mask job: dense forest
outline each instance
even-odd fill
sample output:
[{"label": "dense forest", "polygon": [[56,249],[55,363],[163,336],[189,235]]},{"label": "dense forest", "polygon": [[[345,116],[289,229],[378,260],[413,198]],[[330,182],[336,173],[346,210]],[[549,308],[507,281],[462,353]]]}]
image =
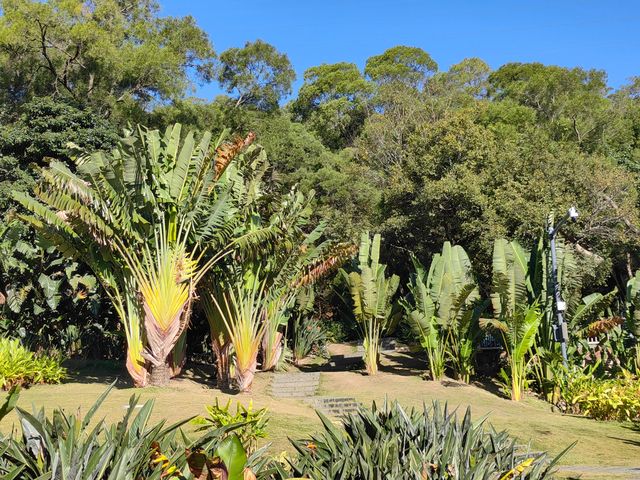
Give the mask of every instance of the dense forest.
[{"label": "dense forest", "polygon": [[[608,87],[606,71],[530,63],[509,63],[493,69],[480,58],[465,58],[443,70],[425,47],[398,45],[368,59],[363,70],[347,59],[306,69],[300,90],[291,91],[297,75],[286,54],[260,39],[217,53],[210,39],[193,18],[161,17],[155,1],[3,0],[0,27],[0,334],[20,337],[38,348],[58,348],[68,355],[115,357],[122,355],[123,336],[118,319],[93,274],[81,260],[68,260],[21,220],[25,213],[14,192],[31,192],[53,158],[70,168],[77,151],[108,150],[137,123],[161,130],[180,122],[183,133],[230,130],[240,140],[253,133],[267,156],[262,180],[265,200],[296,191],[312,201],[309,225],[327,224],[322,236],[340,244],[356,244],[363,231],[379,232],[384,240],[383,258],[390,271],[406,281],[412,268],[410,253],[426,265],[446,241],[463,246],[473,261],[481,292],[489,292],[494,239],[510,238],[532,248],[552,214],[561,215],[573,205],[581,216],[562,230],[567,243],[573,245],[584,273],[583,293],[623,290],[639,264],[640,76],[618,89]],[[338,319],[341,308],[330,284],[318,293],[323,317]],[[228,93],[209,100],[190,97],[194,84],[216,82]],[[326,325],[335,337],[349,337],[349,328]]]}]

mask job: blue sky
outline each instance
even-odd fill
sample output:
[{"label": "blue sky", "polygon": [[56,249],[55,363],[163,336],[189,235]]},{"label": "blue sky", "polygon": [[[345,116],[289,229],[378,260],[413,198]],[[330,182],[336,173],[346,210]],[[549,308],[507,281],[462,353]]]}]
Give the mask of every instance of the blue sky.
[{"label": "blue sky", "polygon": [[[210,1],[160,0],[162,15],[192,15],[209,35],[217,52],[257,39],[269,42],[288,55],[298,75],[295,90],[300,86],[305,68],[324,63],[349,61],[363,67],[367,58],[395,45],[416,46],[427,50],[442,70],[466,57],[480,57],[493,68],[512,61],[524,62],[537,61],[549,64],[603,69],[607,71],[610,85],[615,88],[626,83],[629,77],[640,74],[640,1],[555,0],[523,1],[428,1],[408,0],[386,1],[324,0],[278,0]],[[197,88],[196,96],[210,99],[220,92],[216,84]]]}]

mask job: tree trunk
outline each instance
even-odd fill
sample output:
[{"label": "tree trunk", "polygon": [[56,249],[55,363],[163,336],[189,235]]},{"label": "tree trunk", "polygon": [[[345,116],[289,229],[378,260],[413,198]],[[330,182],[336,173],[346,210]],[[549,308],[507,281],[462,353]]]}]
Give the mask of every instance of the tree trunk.
[{"label": "tree trunk", "polygon": [[368,375],[375,375],[378,373],[379,353],[379,347],[377,343],[372,343],[365,349],[365,353],[364,358],[366,369]]},{"label": "tree trunk", "polygon": [[230,344],[220,345],[219,342],[214,340],[212,343],[212,348],[216,358],[216,368],[217,374],[216,383],[218,388],[229,388],[229,348]]},{"label": "tree trunk", "polygon": [[263,352],[263,357],[262,371],[269,371],[274,370],[278,363],[283,352],[283,344],[282,346],[283,332],[277,331],[272,339],[268,339],[266,332],[262,342]]},{"label": "tree trunk", "polygon": [[178,376],[181,372],[186,362],[186,329],[181,335],[169,356],[169,362],[171,369],[171,378]]},{"label": "tree trunk", "polygon": [[154,386],[158,386],[163,387],[168,385],[170,381],[171,375],[171,367],[166,359],[165,362],[158,365],[153,365],[152,368],[149,379],[149,385]]},{"label": "tree trunk", "polygon": [[252,364],[248,368],[241,370],[236,364],[236,369],[235,380],[236,386],[240,392],[250,392],[253,381],[255,374],[257,365],[257,361],[255,359]]}]

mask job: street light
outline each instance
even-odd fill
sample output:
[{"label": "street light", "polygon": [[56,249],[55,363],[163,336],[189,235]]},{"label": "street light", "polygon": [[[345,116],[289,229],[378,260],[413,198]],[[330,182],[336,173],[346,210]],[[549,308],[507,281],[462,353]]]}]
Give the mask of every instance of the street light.
[{"label": "street light", "polygon": [[548,231],[552,260],[552,279],[553,283],[557,322],[553,327],[555,341],[560,343],[564,366],[568,366],[567,348],[568,334],[567,324],[564,320],[564,313],[566,310],[566,304],[561,297],[560,288],[558,280],[557,267],[557,260],[555,244],[555,240],[557,233],[562,225],[568,221],[566,220],[576,221],[579,215],[576,207],[571,207],[563,218],[555,225],[549,225]]}]

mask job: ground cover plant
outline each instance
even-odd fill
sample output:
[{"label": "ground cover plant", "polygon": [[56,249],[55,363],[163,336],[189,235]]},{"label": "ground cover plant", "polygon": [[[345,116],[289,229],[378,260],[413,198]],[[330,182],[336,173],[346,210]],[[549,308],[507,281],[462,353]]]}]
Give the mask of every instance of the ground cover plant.
[{"label": "ground cover plant", "polygon": [[558,393],[555,403],[562,412],[584,415],[599,420],[636,421],[640,418],[640,381],[629,375],[623,378],[603,379],[592,374],[595,368],[591,367],[585,369],[573,368],[560,374],[561,380],[557,382]]}]

